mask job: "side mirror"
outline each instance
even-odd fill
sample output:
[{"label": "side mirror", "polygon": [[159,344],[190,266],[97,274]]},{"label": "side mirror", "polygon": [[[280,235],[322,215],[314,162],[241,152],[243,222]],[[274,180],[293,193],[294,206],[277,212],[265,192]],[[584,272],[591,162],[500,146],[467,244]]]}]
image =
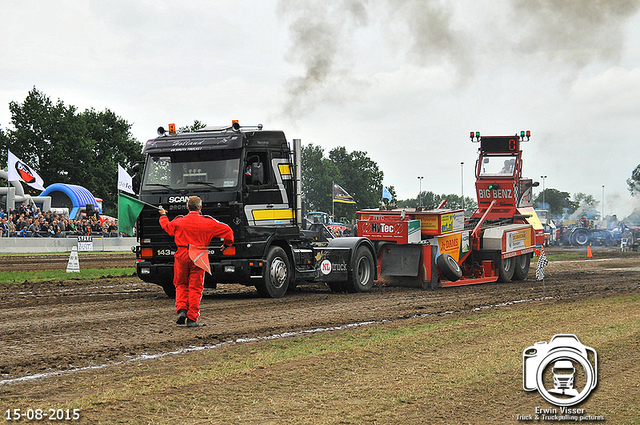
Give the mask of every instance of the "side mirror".
[{"label": "side mirror", "polygon": [[255,162],[251,164],[251,178],[252,184],[264,184],[264,171],[263,164],[260,162]]}]

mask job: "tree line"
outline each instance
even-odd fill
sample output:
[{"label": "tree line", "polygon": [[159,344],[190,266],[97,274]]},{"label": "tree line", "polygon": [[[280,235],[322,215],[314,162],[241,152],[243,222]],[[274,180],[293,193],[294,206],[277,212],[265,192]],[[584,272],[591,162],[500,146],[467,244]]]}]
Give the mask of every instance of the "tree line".
[{"label": "tree line", "polygon": [[[0,128],[0,156],[6,158],[9,150],[36,170],[47,186],[54,183],[76,184],[84,187],[96,196],[103,199],[103,210],[106,214],[115,215],[117,200],[117,164],[128,168],[143,159],[142,146],[131,134],[132,124],[109,109],[97,112],[93,107],[80,112],[74,105],[66,105],[60,98],[55,102],[33,86],[22,103],[13,101],[8,104],[11,116],[10,128]],[[376,208],[383,203],[403,208],[420,206],[434,209],[443,199],[447,199],[446,208],[463,208],[472,212],[477,206],[475,199],[454,194],[436,194],[431,191],[423,191],[414,198],[398,201],[394,186],[387,187],[393,198],[390,202],[382,199],[384,172],[362,151],[348,151],[343,145],[330,150],[327,157],[323,147],[309,143],[302,148],[302,189],[307,209],[330,212],[335,210],[336,217],[354,218],[357,209]],[[570,193],[548,188],[534,199],[534,205],[548,208],[552,216],[573,213],[582,205],[595,207],[598,203],[593,196],[579,193],[571,198]],[[333,203],[333,183],[338,184],[356,200],[356,204]],[[640,164],[633,171],[627,182],[632,197],[640,193]],[[206,125],[196,119],[192,125],[180,128],[178,132],[193,131]],[[31,194],[36,194],[34,189],[26,187]]]},{"label": "tree line", "polygon": [[[55,102],[33,86],[22,103],[13,101],[9,103],[12,128],[0,129],[0,157],[7,158],[7,149],[35,169],[42,178],[46,186],[56,183],[72,184],[82,186],[103,200],[103,213],[116,216],[117,194],[117,164],[126,168],[143,159],[141,144],[132,136],[130,123],[110,110],[98,111],[92,108],[80,112],[74,105],[66,105],[60,98]],[[29,193],[36,194],[35,190],[28,187],[24,187]]]}]

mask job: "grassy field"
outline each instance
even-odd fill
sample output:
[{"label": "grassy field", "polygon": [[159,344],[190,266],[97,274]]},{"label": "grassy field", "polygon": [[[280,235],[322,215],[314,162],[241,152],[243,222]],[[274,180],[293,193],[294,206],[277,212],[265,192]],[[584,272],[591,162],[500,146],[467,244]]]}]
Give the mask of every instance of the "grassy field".
[{"label": "grassy field", "polygon": [[0,272],[0,282],[7,283],[13,283],[36,282],[56,280],[81,279],[93,279],[105,276],[129,276],[135,273],[135,268],[117,268],[95,269],[81,269],[80,272],[66,272],[66,270],[39,270],[19,272]]},{"label": "grassy field", "polygon": [[[582,406],[586,414],[603,416],[608,424],[640,424],[640,296],[621,297],[567,302],[544,302],[498,308],[487,311],[415,318],[350,329],[289,338],[249,342],[231,342],[218,347],[45,378],[34,382],[15,383],[0,389],[3,410],[19,407],[23,409],[45,406],[80,410],[82,423],[128,423],[151,424],[202,423],[229,424],[491,424],[520,423],[515,415],[534,415],[536,408],[553,408],[537,393],[522,390],[522,351],[538,341],[548,341],[557,333],[571,333],[598,352],[598,386]],[[19,391],[29,385],[29,392]]]}]

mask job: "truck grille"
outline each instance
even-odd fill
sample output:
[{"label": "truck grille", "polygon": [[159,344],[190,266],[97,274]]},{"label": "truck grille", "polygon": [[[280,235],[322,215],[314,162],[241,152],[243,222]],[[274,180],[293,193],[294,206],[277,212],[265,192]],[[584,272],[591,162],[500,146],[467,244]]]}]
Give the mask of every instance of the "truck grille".
[{"label": "truck grille", "polygon": [[[157,210],[146,206],[141,213],[138,220],[140,230],[138,234],[140,239],[151,239],[152,243],[157,244],[173,244],[174,238],[163,230],[159,223],[159,215]],[[231,225],[231,216],[227,210],[207,208],[203,208],[203,215],[208,215],[226,224]],[[179,215],[185,215],[189,212],[185,210],[181,213],[169,211],[168,216],[169,220],[172,220]],[[214,241],[218,239],[214,237]]]}]

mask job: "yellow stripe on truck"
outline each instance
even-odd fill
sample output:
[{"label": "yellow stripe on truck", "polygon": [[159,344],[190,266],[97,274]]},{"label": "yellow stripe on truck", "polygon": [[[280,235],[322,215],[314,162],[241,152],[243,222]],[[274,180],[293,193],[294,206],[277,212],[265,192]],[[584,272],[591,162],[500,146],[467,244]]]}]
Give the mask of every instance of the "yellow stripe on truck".
[{"label": "yellow stripe on truck", "polygon": [[291,175],[291,168],[290,164],[278,164],[278,167],[281,175]]},{"label": "yellow stripe on truck", "polygon": [[293,219],[293,209],[267,209],[265,210],[253,210],[252,212],[254,220],[258,221],[261,220],[276,220]]}]

